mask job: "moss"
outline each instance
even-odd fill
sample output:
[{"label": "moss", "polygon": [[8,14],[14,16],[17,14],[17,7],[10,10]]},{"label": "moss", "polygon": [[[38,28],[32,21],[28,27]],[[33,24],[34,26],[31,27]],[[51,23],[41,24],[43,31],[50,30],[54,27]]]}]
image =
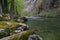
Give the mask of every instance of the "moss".
[{"label": "moss", "polygon": [[5,36],[10,36],[10,32],[11,34],[15,34],[15,31],[17,27],[17,25],[24,25],[26,24],[16,22],[10,21],[0,21],[0,28],[4,29],[3,32],[0,32],[0,36],[2,36],[0,38],[7,37]]},{"label": "moss", "polygon": [[0,21],[0,28],[5,28],[11,26],[9,27],[14,27],[19,24],[16,22],[12,22],[4,21]]},{"label": "moss", "polygon": [[32,34],[32,30],[28,30],[28,31],[21,33],[20,35],[14,36],[15,37],[11,39],[11,38],[8,40],[27,40],[30,34]]},{"label": "moss", "polygon": [[27,30],[27,32],[22,34],[19,39],[20,40],[27,40],[30,34],[32,33],[30,29],[28,32]]}]

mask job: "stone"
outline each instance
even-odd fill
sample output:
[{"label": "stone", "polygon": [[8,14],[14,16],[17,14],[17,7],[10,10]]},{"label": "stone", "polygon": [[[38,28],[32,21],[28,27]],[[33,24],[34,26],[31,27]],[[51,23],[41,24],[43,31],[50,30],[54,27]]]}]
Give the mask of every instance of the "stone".
[{"label": "stone", "polygon": [[15,30],[15,33],[20,33],[22,31],[20,30]]},{"label": "stone", "polygon": [[43,38],[38,35],[32,34],[34,35],[30,35],[28,39],[29,40],[43,40],[41,39]]},{"label": "stone", "polygon": [[1,28],[0,27],[0,32],[5,30]]}]

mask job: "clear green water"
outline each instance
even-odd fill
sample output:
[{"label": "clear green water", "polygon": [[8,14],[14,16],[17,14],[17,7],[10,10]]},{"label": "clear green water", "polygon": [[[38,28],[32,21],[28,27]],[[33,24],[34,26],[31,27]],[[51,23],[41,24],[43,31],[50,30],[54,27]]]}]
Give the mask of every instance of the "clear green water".
[{"label": "clear green water", "polygon": [[60,40],[60,18],[39,18],[37,19],[29,19],[28,23],[27,23],[30,27],[32,30],[38,30],[35,32],[43,38],[43,40]]}]

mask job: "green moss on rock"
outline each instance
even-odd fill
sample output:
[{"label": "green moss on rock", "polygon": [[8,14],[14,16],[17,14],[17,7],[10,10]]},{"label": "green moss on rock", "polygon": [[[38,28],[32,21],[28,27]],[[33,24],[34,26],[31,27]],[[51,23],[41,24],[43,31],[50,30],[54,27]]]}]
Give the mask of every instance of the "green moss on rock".
[{"label": "green moss on rock", "polygon": [[12,38],[8,39],[11,40],[27,40],[30,34],[32,34],[33,31],[31,30],[27,30],[29,31],[23,32],[17,35]]}]

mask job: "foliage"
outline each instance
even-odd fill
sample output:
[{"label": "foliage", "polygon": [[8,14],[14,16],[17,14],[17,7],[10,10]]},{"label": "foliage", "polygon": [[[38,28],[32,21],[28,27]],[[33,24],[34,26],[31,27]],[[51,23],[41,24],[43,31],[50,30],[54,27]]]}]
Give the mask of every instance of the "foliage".
[{"label": "foliage", "polygon": [[59,16],[59,13],[58,13],[60,10],[60,9],[52,9],[48,10],[44,10],[40,12],[39,16],[50,17],[57,17],[58,14]]},{"label": "foliage", "polygon": [[9,28],[5,28],[5,30],[0,32],[0,39],[4,37],[10,36],[10,34],[11,32]]},{"label": "foliage", "polygon": [[[15,0],[15,8],[18,12],[21,16],[22,15],[24,6],[24,4],[23,6],[24,0]],[[17,8],[16,9],[16,7],[17,7]]]},{"label": "foliage", "polygon": [[[23,10],[24,5],[23,4],[24,3],[24,0],[14,0],[14,4],[13,5],[14,5],[14,10],[13,9],[11,9],[11,2],[12,2],[12,0],[4,0],[4,1],[1,0],[2,2],[1,6],[3,7],[1,9],[2,9],[2,12],[4,15],[5,13],[10,13],[11,10],[12,10],[12,12],[14,11],[15,12],[14,15],[17,15],[18,14],[18,15],[22,15],[23,12],[22,10]],[[13,14],[13,13],[12,14]]]}]

